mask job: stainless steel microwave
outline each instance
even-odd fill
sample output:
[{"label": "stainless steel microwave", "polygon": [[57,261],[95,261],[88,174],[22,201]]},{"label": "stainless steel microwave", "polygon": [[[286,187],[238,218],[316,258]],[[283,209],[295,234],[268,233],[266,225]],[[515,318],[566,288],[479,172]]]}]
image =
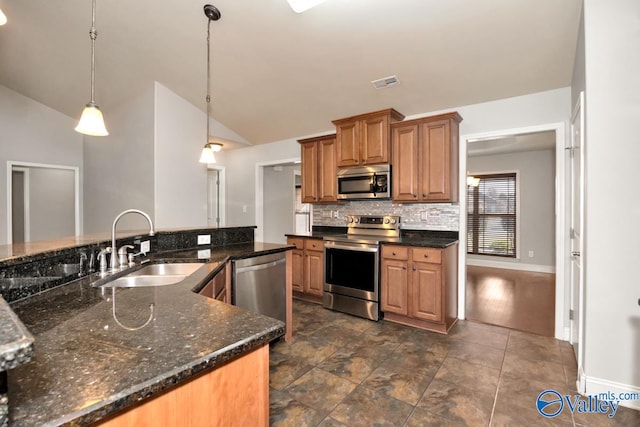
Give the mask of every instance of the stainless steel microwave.
[{"label": "stainless steel microwave", "polygon": [[387,199],[391,197],[391,168],[389,164],[383,165],[375,165],[364,167],[356,167],[340,168],[337,173],[338,199]]}]

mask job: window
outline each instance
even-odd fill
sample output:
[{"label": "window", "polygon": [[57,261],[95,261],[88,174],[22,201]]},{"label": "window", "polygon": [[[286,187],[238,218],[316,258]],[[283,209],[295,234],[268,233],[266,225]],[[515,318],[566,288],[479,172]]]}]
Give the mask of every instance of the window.
[{"label": "window", "polygon": [[477,186],[468,185],[467,190],[467,253],[472,254],[511,257],[516,258],[516,226],[517,222],[516,193],[516,172],[508,173],[473,175],[479,179]]}]

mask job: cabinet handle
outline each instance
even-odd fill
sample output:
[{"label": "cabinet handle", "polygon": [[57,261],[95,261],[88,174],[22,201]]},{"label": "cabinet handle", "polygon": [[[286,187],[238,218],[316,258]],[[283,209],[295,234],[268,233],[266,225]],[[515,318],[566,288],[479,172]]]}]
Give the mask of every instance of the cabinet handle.
[{"label": "cabinet handle", "polygon": [[411,195],[415,198],[417,198],[417,194],[415,194]]},{"label": "cabinet handle", "polygon": [[407,267],[405,266],[402,267],[403,270],[407,270]]},{"label": "cabinet handle", "polygon": [[395,250],[393,253],[392,251],[392,255],[395,256],[396,254]]},{"label": "cabinet handle", "polygon": [[415,271],[416,271],[416,267],[413,267],[412,270]]},{"label": "cabinet handle", "polygon": [[423,192],[422,197],[425,198],[426,196],[425,192],[424,194]]},{"label": "cabinet handle", "polygon": [[359,164],[359,160],[355,160],[355,163],[358,164]]},{"label": "cabinet handle", "polygon": [[428,258],[429,255],[425,253],[424,256],[424,258]]}]

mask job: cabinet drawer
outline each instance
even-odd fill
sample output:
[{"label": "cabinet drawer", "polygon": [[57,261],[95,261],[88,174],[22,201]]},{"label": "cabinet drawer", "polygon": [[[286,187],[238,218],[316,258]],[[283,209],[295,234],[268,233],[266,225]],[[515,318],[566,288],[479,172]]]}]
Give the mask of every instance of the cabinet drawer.
[{"label": "cabinet drawer", "polygon": [[306,250],[321,251],[323,250],[323,240],[319,239],[305,239],[304,247]]},{"label": "cabinet drawer", "polygon": [[383,245],[382,250],[382,257],[388,259],[404,260],[408,260],[409,249],[406,247],[397,246],[393,245]]},{"label": "cabinet drawer", "polygon": [[303,238],[296,238],[291,237],[287,238],[287,244],[290,245],[295,245],[297,250],[298,249],[300,250],[304,249],[304,243],[305,239]]},{"label": "cabinet drawer", "polygon": [[432,248],[412,248],[412,260],[415,262],[425,262],[439,264],[441,263],[441,250]]}]

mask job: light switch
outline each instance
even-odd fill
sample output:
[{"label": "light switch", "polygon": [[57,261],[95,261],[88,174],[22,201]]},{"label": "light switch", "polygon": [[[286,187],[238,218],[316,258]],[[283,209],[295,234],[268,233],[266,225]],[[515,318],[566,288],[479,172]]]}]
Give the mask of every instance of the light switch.
[{"label": "light switch", "polygon": [[197,242],[198,245],[209,244],[211,243],[211,236],[207,234],[208,235],[198,235]]}]

